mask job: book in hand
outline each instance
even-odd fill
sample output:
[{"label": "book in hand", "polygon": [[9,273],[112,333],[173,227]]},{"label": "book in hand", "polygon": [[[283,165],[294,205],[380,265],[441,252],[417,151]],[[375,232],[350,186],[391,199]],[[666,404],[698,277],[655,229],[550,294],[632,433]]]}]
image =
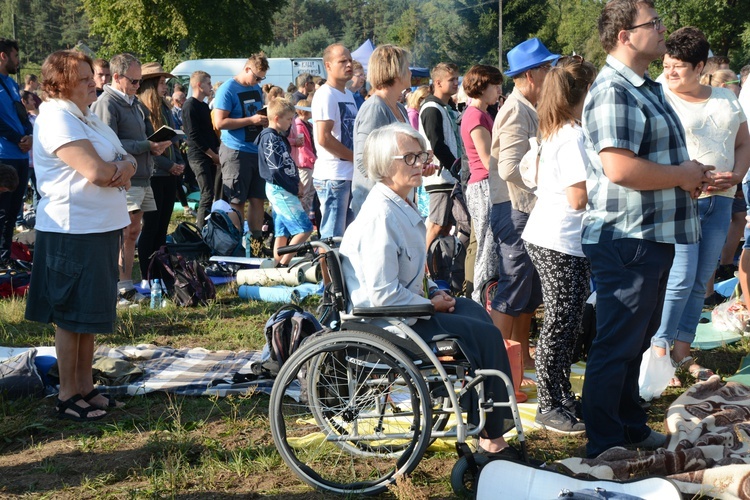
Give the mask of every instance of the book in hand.
[{"label": "book in hand", "polygon": [[174,129],[163,124],[155,133],[148,137],[148,140],[154,142],[160,142],[172,140],[174,137],[181,138],[185,136],[183,131],[179,129]]}]

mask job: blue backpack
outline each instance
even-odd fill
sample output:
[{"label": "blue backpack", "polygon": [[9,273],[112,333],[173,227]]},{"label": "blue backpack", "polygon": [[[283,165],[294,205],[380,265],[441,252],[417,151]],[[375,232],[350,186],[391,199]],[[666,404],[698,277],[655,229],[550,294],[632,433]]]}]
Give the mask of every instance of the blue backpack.
[{"label": "blue backpack", "polygon": [[220,211],[215,211],[210,213],[202,230],[203,241],[211,248],[212,255],[225,256],[245,256],[245,251],[242,245],[242,233],[233,223],[226,212]]}]

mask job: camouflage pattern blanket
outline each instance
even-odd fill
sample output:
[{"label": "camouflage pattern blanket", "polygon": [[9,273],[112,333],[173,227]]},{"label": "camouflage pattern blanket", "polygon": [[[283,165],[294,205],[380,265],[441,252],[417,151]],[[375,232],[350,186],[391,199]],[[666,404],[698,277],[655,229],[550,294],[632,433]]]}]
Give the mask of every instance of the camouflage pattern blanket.
[{"label": "camouflage pattern blanket", "polygon": [[715,375],[705,382],[694,385],[675,400],[668,410],[665,418],[668,438],[666,447],[655,451],[634,451],[623,448],[614,448],[593,459],[569,458],[557,462],[558,470],[570,475],[605,479],[624,480],[649,476],[667,477],[676,483],[683,494],[695,495],[723,499],[750,499],[750,387],[734,382],[722,383],[719,376]]}]

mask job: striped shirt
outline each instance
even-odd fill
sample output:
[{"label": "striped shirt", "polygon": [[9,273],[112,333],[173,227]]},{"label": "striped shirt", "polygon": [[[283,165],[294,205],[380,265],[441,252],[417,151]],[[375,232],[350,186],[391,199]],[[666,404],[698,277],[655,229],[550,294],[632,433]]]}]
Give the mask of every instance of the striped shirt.
[{"label": "striped shirt", "polygon": [[585,102],[582,122],[586,137],[588,206],[583,222],[582,243],[589,244],[625,238],[643,239],[657,242],[688,244],[697,242],[701,235],[696,203],[687,192],[678,187],[659,190],[634,190],[610,182],[604,172],[599,152],[607,147],[631,150],[638,156],[661,165],[678,165],[689,159],[684,132],[678,116],[666,101],[660,84],[639,75],[609,54],[606,64],[597,77]]}]

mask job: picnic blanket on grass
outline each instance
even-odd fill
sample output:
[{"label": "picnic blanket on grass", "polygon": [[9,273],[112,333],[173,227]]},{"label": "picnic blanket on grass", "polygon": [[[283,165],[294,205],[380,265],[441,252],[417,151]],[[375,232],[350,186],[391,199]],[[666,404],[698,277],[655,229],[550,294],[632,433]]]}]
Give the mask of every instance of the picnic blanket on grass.
[{"label": "picnic blanket on grass", "polygon": [[625,480],[653,475],[665,476],[676,482],[682,493],[724,499],[750,499],[750,387],[734,382],[722,383],[719,376],[715,375],[705,382],[694,385],[676,399],[667,411],[666,420],[668,439],[666,448],[648,452],[629,451],[623,448],[614,448],[593,459],[569,458],[557,462],[559,470],[572,475],[591,476],[603,479]]},{"label": "picnic blanket on grass", "polygon": [[177,394],[194,396],[240,394],[261,391],[270,393],[273,381],[268,379],[257,379],[252,376],[252,366],[261,360],[261,351],[213,351],[201,348],[188,348],[178,349],[145,344],[135,346],[99,347],[94,355],[128,361],[143,370],[143,375],[125,384],[104,386],[109,393],[116,395],[140,395],[155,391],[163,391]]}]

